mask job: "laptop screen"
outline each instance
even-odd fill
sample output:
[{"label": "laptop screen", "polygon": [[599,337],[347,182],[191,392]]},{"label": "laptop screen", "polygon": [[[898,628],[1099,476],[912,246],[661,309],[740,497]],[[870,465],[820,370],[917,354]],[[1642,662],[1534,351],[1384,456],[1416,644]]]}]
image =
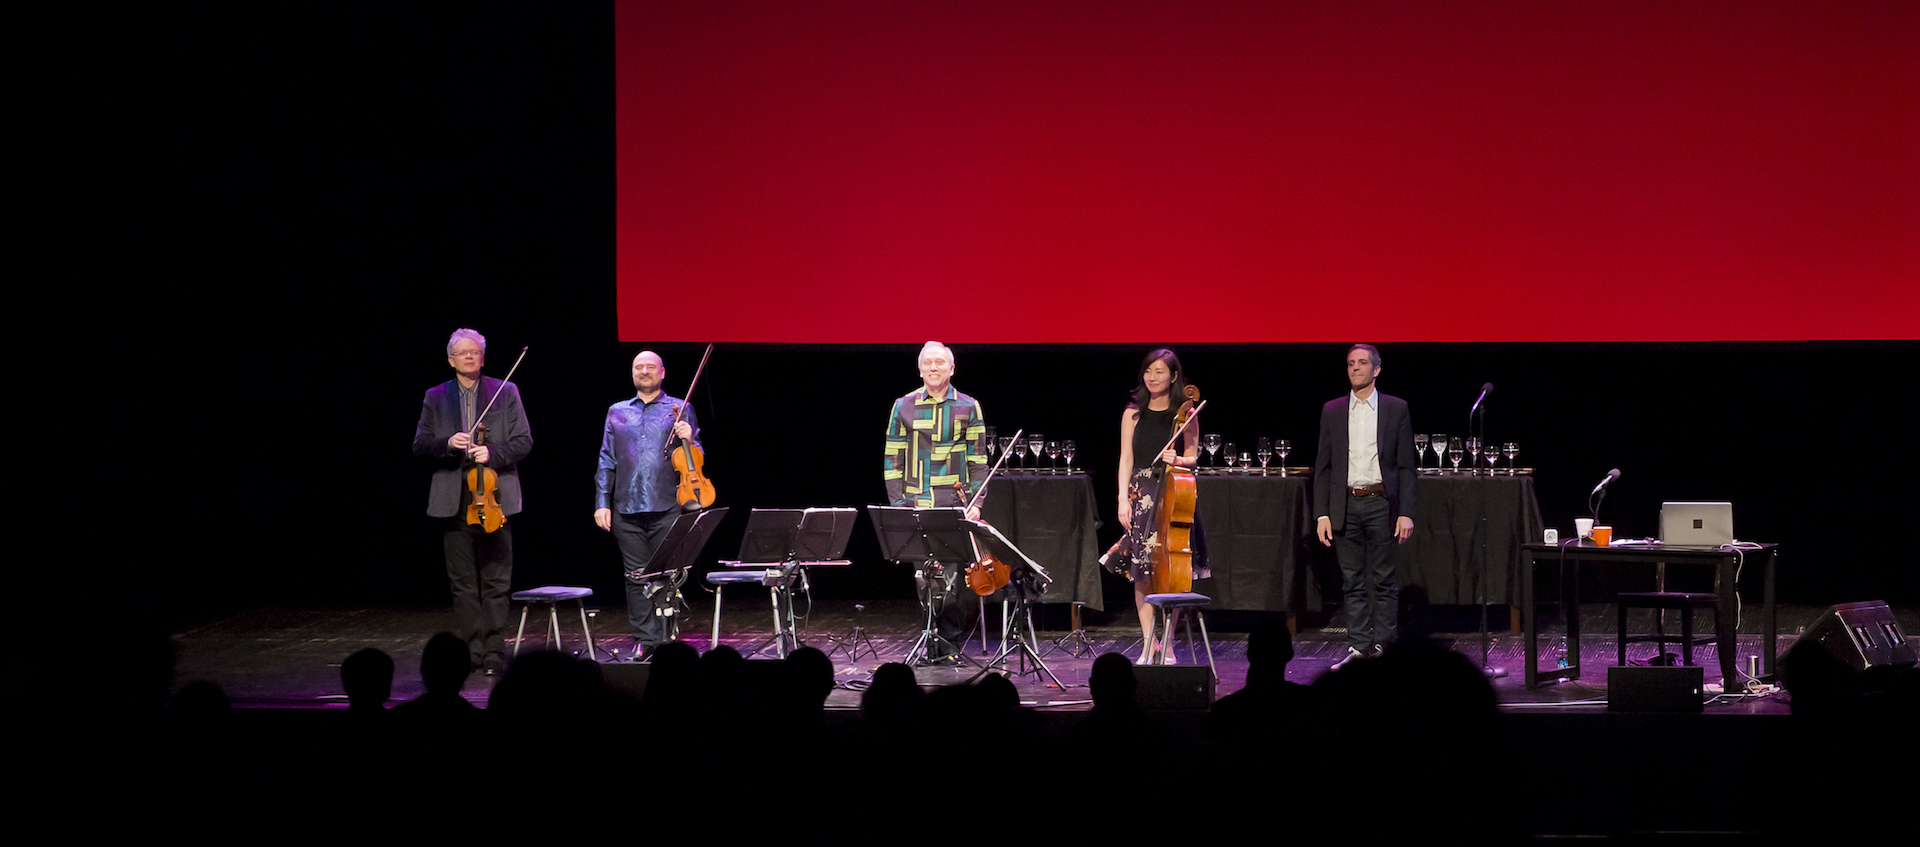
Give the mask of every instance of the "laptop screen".
[{"label": "laptop screen", "polygon": [[1662,503],[1660,518],[1660,537],[1663,543],[1673,545],[1716,547],[1725,545],[1733,541],[1732,503],[1724,501],[1671,501]]}]

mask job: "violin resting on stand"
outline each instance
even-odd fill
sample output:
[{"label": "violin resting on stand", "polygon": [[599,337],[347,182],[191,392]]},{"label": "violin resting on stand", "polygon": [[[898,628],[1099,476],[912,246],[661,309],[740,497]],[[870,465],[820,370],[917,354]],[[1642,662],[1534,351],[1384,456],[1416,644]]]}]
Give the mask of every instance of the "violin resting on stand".
[{"label": "violin resting on stand", "polygon": [[[968,587],[976,594],[985,597],[1010,584],[1010,567],[988,552],[981,551],[976,542],[975,551],[979,559],[964,570]],[[960,495],[960,499],[966,502],[965,509],[970,509],[977,505],[986,488],[1007,458],[1004,452],[994,467],[982,481],[973,498],[968,501],[963,486],[957,480],[954,484],[955,489]],[[1024,430],[1016,431],[1015,437],[1016,443]]]}]

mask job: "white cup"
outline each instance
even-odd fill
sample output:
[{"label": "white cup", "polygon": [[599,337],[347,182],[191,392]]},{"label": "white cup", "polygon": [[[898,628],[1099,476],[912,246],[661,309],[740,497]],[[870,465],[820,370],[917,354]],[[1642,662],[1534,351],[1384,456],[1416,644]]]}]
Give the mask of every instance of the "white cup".
[{"label": "white cup", "polygon": [[1583,540],[1591,538],[1595,520],[1590,518],[1576,518],[1576,531],[1578,538]]}]

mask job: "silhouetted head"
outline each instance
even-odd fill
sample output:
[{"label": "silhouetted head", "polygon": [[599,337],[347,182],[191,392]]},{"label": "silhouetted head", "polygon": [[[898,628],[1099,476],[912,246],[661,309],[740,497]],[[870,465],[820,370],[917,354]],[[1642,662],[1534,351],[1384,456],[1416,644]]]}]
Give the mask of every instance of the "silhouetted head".
[{"label": "silhouetted head", "polygon": [[1098,657],[1093,664],[1089,678],[1089,689],[1096,707],[1111,704],[1115,705],[1133,702],[1137,687],[1137,682],[1132,661],[1123,654],[1107,653]]},{"label": "silhouetted head", "polygon": [[488,712],[503,717],[521,727],[539,727],[544,730],[559,728],[576,728],[607,719],[607,714],[612,705],[612,698],[597,664],[556,651],[542,650],[523,653],[513,659],[488,698]]},{"label": "silhouetted head", "polygon": [[1247,657],[1250,665],[1263,665],[1286,666],[1294,656],[1291,633],[1284,620],[1270,620],[1255,627],[1249,635],[1247,646]]},{"label": "silhouetted head", "polygon": [[471,669],[469,649],[463,639],[449,632],[441,632],[432,637],[427,643],[422,654],[420,668],[422,680],[429,693],[456,693],[461,690]]},{"label": "silhouetted head", "polygon": [[352,706],[364,708],[381,708],[390,699],[395,666],[390,656],[377,648],[365,648],[347,657],[341,664],[341,677],[344,690]]},{"label": "silhouetted head", "polygon": [[908,722],[921,707],[924,695],[911,668],[901,663],[886,663],[877,668],[868,687],[861,697],[861,710],[863,718],[871,724],[882,726],[897,726]]},{"label": "silhouetted head", "polygon": [[834,686],[834,668],[830,659],[820,650],[810,647],[802,647],[792,652],[785,660],[785,676],[789,696],[798,704],[808,708],[821,708]]}]

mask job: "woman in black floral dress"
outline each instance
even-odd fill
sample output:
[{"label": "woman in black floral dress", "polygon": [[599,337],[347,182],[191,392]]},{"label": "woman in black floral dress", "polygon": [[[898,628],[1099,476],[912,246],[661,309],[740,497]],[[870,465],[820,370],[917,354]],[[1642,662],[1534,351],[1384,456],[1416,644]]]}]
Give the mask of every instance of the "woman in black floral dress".
[{"label": "woman in black floral dress", "polygon": [[[1142,652],[1137,664],[1153,651],[1153,610],[1144,602],[1151,579],[1152,553],[1156,543],[1156,499],[1159,486],[1158,467],[1166,463],[1191,468],[1197,465],[1199,436],[1197,424],[1188,426],[1176,448],[1162,449],[1172,437],[1178,402],[1187,384],[1178,358],[1171,350],[1157,349],[1146,355],[1141,365],[1138,384],[1121,420],[1118,517],[1125,532],[1120,555],[1109,558],[1109,564],[1132,580],[1137,613],[1143,630]],[[1197,519],[1192,532],[1194,578],[1210,576],[1205,563],[1204,548]]]}]

